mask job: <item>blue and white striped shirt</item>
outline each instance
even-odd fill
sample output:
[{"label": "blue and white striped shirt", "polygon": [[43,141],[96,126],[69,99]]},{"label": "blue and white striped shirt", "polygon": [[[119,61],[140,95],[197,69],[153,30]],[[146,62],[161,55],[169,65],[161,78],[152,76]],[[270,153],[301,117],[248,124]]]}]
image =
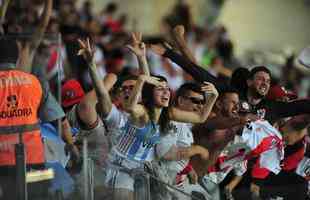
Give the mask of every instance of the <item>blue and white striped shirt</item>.
[{"label": "blue and white striped shirt", "polygon": [[160,139],[159,126],[154,124],[150,122],[141,128],[135,126],[128,120],[126,124],[122,129],[122,133],[119,138],[118,142],[115,147],[114,150],[122,157],[141,162],[142,161],[150,161],[154,159],[154,146],[158,143]]}]

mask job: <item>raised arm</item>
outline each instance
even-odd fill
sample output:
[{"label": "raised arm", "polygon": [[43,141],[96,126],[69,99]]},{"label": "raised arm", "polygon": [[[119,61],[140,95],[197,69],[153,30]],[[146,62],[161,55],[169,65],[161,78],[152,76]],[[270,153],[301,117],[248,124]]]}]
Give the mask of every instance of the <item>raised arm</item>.
[{"label": "raised arm", "polygon": [[[198,64],[194,56],[188,47],[186,41],[184,37],[184,34],[185,30],[183,25],[177,25],[173,30],[173,37],[177,45],[180,52],[189,60],[193,63],[197,65],[199,65]],[[225,76],[229,77],[232,75],[232,71],[224,66],[220,65],[222,66],[217,66],[217,72]]]},{"label": "raised arm", "polygon": [[[103,83],[104,87],[107,92],[107,93],[103,91],[104,95],[100,100],[102,101],[101,104],[98,104],[98,100],[96,92],[96,90],[94,89],[87,93],[79,104],[77,109],[79,117],[84,124],[87,125],[93,125],[97,120],[97,118],[98,114],[104,118],[107,117],[110,112],[112,108],[112,102],[110,96],[107,94],[111,89],[115,83],[117,79],[115,74],[107,74],[104,78]],[[101,106],[99,105],[103,105],[104,109],[103,110]],[[98,88],[102,88],[100,87],[94,86],[94,88],[96,87]]]},{"label": "raised arm", "polygon": [[244,126],[250,121],[254,121],[258,120],[258,119],[257,115],[251,114],[245,114],[247,115],[243,115],[236,117],[231,117],[217,116],[210,118],[208,118],[206,123],[199,124],[195,126],[195,129],[206,130],[225,129],[229,129],[234,127],[237,131],[238,127],[242,128]]},{"label": "raised arm", "polygon": [[148,65],[146,57],[146,49],[145,45],[142,41],[142,34],[138,32],[139,33],[132,33],[132,42],[131,44],[126,46],[127,48],[133,52],[136,56],[138,60],[139,65],[139,69],[143,72],[141,73],[148,76],[150,76],[149,66]]},{"label": "raised arm", "polygon": [[77,147],[74,144],[74,140],[72,136],[70,123],[69,122],[67,119],[68,118],[64,118],[61,123],[62,127],[62,139],[65,141],[66,145],[66,149],[73,154],[74,157],[75,155],[75,159],[79,159],[80,157],[79,151]]},{"label": "raised arm", "polygon": [[[90,45],[89,38],[85,41],[78,40],[81,47],[81,49],[78,54],[83,56],[86,61],[87,61],[91,78],[93,83],[94,91],[89,92],[84,98],[80,104],[78,109],[80,114],[81,119],[84,123],[88,124],[92,124],[93,122],[97,120],[97,110],[105,117],[111,110],[112,104],[108,90],[112,87],[116,80],[116,78],[114,74],[107,75],[103,82],[98,76],[95,62],[93,58],[94,52]],[[106,85],[110,88],[106,88],[105,84]]]},{"label": "raised arm", "polygon": [[228,83],[227,83],[217,80],[217,78],[201,67],[192,62],[185,57],[174,51],[172,49],[166,48],[159,44],[153,44],[151,45],[150,46],[151,50],[157,54],[168,58],[179,66],[186,72],[191,75],[194,79],[195,80],[201,83],[205,81],[209,82],[215,85],[215,87],[219,90],[223,89],[228,87]]},{"label": "raised arm", "polygon": [[3,0],[2,3],[2,4],[0,8],[0,34],[4,34],[3,24],[4,24],[6,12],[9,4],[11,0]]},{"label": "raised arm", "polygon": [[197,62],[194,56],[188,47],[186,43],[186,41],[184,37],[185,30],[183,25],[178,25],[173,29],[172,36],[174,37],[172,37],[175,41],[175,42],[178,47],[179,51],[189,60],[193,63],[197,65]]},{"label": "raised arm", "polygon": [[[269,110],[266,111],[276,117],[272,120],[276,121],[278,119],[283,118],[290,117],[302,114],[309,114],[310,112],[310,99],[305,99],[301,100],[297,100],[289,102],[272,102],[272,103]],[[268,113],[265,115],[268,116]]]},{"label": "raised arm", "polygon": [[169,109],[169,115],[172,120],[176,121],[192,123],[204,123],[211,112],[214,105],[218,96],[218,93],[216,89],[213,84],[206,82],[202,85],[201,90],[205,93],[205,97],[206,101],[203,108],[201,113],[197,112],[192,112],[181,110],[174,106]]},{"label": "raised arm", "polygon": [[19,45],[20,47],[19,52],[20,50],[19,62],[17,66],[17,68],[30,73],[32,69],[32,64],[36,51],[42,40],[44,36],[45,31],[48,25],[50,17],[52,13],[52,10],[53,0],[45,0],[44,8],[42,14],[40,18],[39,24],[29,41],[26,42]]},{"label": "raised arm", "polygon": [[125,101],[125,107],[126,111],[130,113],[133,123],[139,126],[141,125],[148,120],[147,118],[148,116],[145,108],[143,105],[139,104],[139,100],[141,99],[141,95],[144,83],[148,82],[146,83],[152,84],[156,86],[162,86],[163,84],[164,83],[160,82],[158,78],[144,75],[140,75],[134,87],[128,100]]},{"label": "raised arm", "polygon": [[33,55],[34,53],[41,42],[42,40],[47,27],[52,13],[53,0],[45,0],[45,2],[43,12],[40,18],[39,24],[32,37],[30,43],[30,45]]}]

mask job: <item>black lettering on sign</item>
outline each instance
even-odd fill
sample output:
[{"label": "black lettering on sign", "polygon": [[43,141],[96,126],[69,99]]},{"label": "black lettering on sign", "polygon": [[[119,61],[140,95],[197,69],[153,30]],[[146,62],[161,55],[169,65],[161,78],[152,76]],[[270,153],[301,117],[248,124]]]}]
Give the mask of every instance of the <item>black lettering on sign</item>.
[{"label": "black lettering on sign", "polygon": [[25,108],[23,109],[19,109],[7,111],[0,111],[0,119],[12,118],[21,117],[27,117],[32,115],[32,109],[30,108]]}]

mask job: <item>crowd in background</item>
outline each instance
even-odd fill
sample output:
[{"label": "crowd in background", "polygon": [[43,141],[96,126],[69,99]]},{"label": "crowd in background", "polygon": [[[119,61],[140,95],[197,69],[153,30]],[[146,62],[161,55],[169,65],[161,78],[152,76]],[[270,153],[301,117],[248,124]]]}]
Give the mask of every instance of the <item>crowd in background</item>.
[{"label": "crowd in background", "polygon": [[[76,56],[78,46],[75,39],[82,37],[91,37],[96,45],[96,60],[98,67],[98,71],[102,77],[107,73],[114,73],[118,74],[128,71],[136,73],[137,69],[137,63],[134,57],[124,47],[130,39],[130,32],[139,31],[135,25],[127,25],[129,16],[125,13],[119,13],[118,4],[114,3],[110,3],[98,13],[94,12],[93,3],[90,1],[85,1],[82,6],[78,9],[76,1],[65,0],[67,1],[54,1],[53,12],[46,31],[46,39],[47,45],[43,42],[39,51],[40,57],[46,56],[45,62],[49,60],[47,70],[48,78],[54,81],[56,70],[65,70],[62,76],[62,81],[73,77],[78,79],[87,91],[90,89],[90,78],[87,74],[83,61]],[[239,67],[246,67],[234,55],[234,44],[229,35],[229,31],[224,26],[218,25],[210,25],[206,23],[204,26],[199,26],[194,23],[190,7],[186,3],[182,2],[176,4],[169,14],[162,19],[160,35],[147,35],[142,39],[147,43],[152,42],[169,41],[173,46],[171,35],[172,29],[177,25],[184,25],[186,40],[198,63],[216,76],[230,77],[231,71]],[[10,25],[11,29],[27,34],[31,34],[37,25],[42,9],[42,1],[26,1],[21,4],[25,7],[20,9],[18,4],[14,5],[14,0],[9,6],[4,23],[5,27]],[[155,74],[161,73],[167,76],[171,83],[172,87],[190,79],[180,70],[164,59],[160,59],[148,51],[148,57],[151,69]],[[281,74],[275,81],[288,89],[298,93],[299,88],[304,76],[302,72],[294,66],[294,55],[288,57]],[[54,69],[56,55],[54,55],[56,38],[60,32],[62,41],[61,52],[61,69]],[[44,55],[44,48],[48,48]],[[286,77],[285,73],[291,75]]]},{"label": "crowd in background", "polygon": [[[124,137],[118,135],[122,131],[133,132],[134,127],[144,127],[148,130],[156,130],[150,140],[158,140],[162,142],[157,151],[162,152],[162,157],[173,162],[186,160],[174,175],[181,180],[170,181],[152,171],[166,182],[192,195],[195,190],[198,194],[191,198],[206,199],[218,198],[235,199],[255,198],[270,199],[280,195],[276,190],[268,193],[272,185],[279,186],[282,180],[296,180],[293,175],[281,174],[284,178],[278,180],[268,174],[271,185],[254,176],[255,181],[251,181],[251,172],[246,173],[246,166],[233,166],[235,174],[230,174],[226,181],[226,171],[214,182],[221,187],[222,195],[216,193],[211,183],[214,179],[213,175],[201,182],[195,179],[204,177],[206,170],[199,167],[203,165],[210,167],[208,171],[211,175],[221,164],[220,158],[226,158],[222,150],[229,144],[241,143],[235,129],[245,127],[242,135],[251,134],[255,126],[271,132],[275,130],[296,134],[299,140],[286,145],[298,143],[296,148],[301,149],[302,153],[297,159],[304,161],[305,147],[309,126],[309,116],[282,120],[298,114],[309,114],[309,105],[307,100],[290,105],[290,109],[283,109],[291,114],[281,112],[284,106],[263,101],[267,108],[268,120],[270,124],[258,123],[249,127],[251,122],[259,119],[251,115],[246,115],[238,118],[238,122],[230,121],[223,125],[227,116],[235,119],[235,112],[261,111],[261,103],[252,106],[247,92],[253,89],[248,82],[260,74],[256,89],[261,93],[260,100],[266,97],[268,101],[290,101],[297,98],[303,79],[308,78],[295,65],[295,55],[288,56],[280,77],[273,77],[267,68],[261,66],[254,68],[236,58],[234,54],[234,44],[224,26],[206,24],[200,27],[194,23],[189,5],[182,1],[178,2],[170,13],[162,19],[160,35],[141,35],[134,24],[130,28],[127,13],[119,13],[120,4],[110,2],[99,13],[95,13],[92,2],[86,0],[79,9],[75,0],[31,0],[19,1],[1,0],[1,22],[3,38],[15,38],[19,51],[18,69],[27,69],[39,78],[47,104],[43,109],[44,117],[40,117],[42,135],[47,138],[45,143],[47,160],[53,161],[47,165],[55,169],[60,180],[53,183],[53,189],[63,191],[63,198],[72,199],[82,198],[83,193],[82,160],[82,137],[88,136],[87,131],[94,137],[89,139],[90,147],[90,156],[95,162],[95,199],[107,199],[112,196],[116,199],[133,198],[131,193],[116,188],[113,195],[104,181],[132,190],[129,185],[134,183],[125,172],[119,172],[118,176],[104,164],[106,159],[121,167],[134,168],[141,168],[141,164],[131,163],[115,154],[124,154],[129,157],[138,155],[122,152],[126,143],[130,144],[132,135]],[[165,123],[168,119],[173,121],[174,126],[184,131],[184,141],[175,141],[161,132],[169,132]],[[188,199],[186,195],[181,195],[159,187],[159,192],[167,195],[155,195],[154,199]],[[297,180],[298,190],[305,194],[299,199],[306,199],[306,179]],[[194,182],[195,189],[191,190],[181,184],[184,180],[183,174],[190,176],[189,182]],[[58,132],[63,132],[62,137],[66,144],[60,145],[52,139]],[[149,86],[149,91],[157,91],[158,99],[147,101],[154,94],[143,90],[142,86]],[[291,141],[293,136],[277,135],[278,131],[271,137]],[[182,147],[172,154],[169,144],[174,142]],[[286,156],[283,141],[276,141],[278,149]],[[256,161],[246,163],[237,161],[239,165],[251,165],[254,169],[258,169]],[[180,102],[185,101],[185,93],[194,105],[188,104],[184,108]],[[188,137],[192,125],[183,125],[187,123],[199,124],[193,128],[193,136]],[[157,107],[151,108],[157,101],[161,108],[157,118]],[[140,97],[145,109],[136,108]],[[241,194],[244,188],[253,193],[248,196]],[[260,144],[250,144],[251,150],[258,148]],[[208,118],[206,128],[202,122],[203,117]],[[291,199],[293,195],[289,191],[285,199]],[[240,182],[239,192],[232,193]],[[233,179],[244,175],[246,180]],[[70,160],[65,156],[68,152],[72,155]],[[139,161],[150,159],[147,155],[143,159],[139,157]],[[166,107],[172,110],[167,112],[170,117],[166,117]],[[187,161],[194,156],[190,167]],[[270,173],[280,173],[272,168]],[[157,138],[156,131],[160,132],[160,139]],[[233,105],[225,102],[226,97]],[[140,134],[139,129],[135,128],[136,134]],[[174,111],[174,107],[183,111]],[[264,137],[255,139],[264,141]],[[57,151],[62,147],[66,151]],[[62,164],[56,166],[54,161]],[[196,110],[201,117],[195,115]],[[56,99],[62,99],[57,104]],[[236,97],[230,94],[240,95]],[[198,159],[194,155],[202,157]],[[146,60],[141,59],[144,55]]]}]

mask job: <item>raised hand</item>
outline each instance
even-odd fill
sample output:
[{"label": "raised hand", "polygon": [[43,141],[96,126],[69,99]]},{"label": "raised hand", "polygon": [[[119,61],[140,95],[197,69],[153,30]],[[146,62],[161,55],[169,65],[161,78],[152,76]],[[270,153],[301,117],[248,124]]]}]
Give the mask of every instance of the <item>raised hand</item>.
[{"label": "raised hand", "polygon": [[158,78],[153,76],[141,75],[140,75],[139,79],[143,81],[153,85],[157,87],[163,87],[165,86],[165,82],[159,80],[161,79]]},{"label": "raised hand", "polygon": [[146,47],[144,43],[142,41],[142,34],[139,32],[135,33],[133,33],[131,34],[132,42],[130,45],[126,45],[127,48],[135,54],[135,55],[139,57],[143,57],[146,56]]},{"label": "raised hand", "polygon": [[177,25],[173,30],[173,31],[175,35],[183,38],[185,33],[185,29],[183,25]]},{"label": "raised hand", "polygon": [[90,63],[93,61],[94,55],[94,48],[91,46],[89,38],[88,38],[85,40],[78,39],[78,43],[79,43],[81,49],[79,50],[77,55],[82,55],[87,62]]},{"label": "raised hand", "polygon": [[213,84],[209,82],[204,82],[201,87],[201,90],[207,94],[211,94],[213,96],[218,97],[218,95],[219,95],[217,90]]}]

